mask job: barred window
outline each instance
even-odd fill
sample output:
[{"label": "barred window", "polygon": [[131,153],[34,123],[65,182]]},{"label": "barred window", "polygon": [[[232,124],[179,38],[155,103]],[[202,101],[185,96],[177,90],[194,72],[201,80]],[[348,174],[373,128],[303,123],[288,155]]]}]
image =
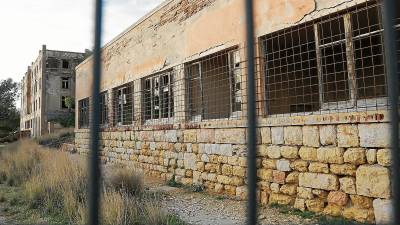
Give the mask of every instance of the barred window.
[{"label": "barred window", "polygon": [[48,57],[46,61],[46,68],[59,68],[60,61],[56,58],[52,57]]},{"label": "barred window", "polygon": [[241,111],[241,76],[239,51],[235,49],[236,50],[225,50],[203,58],[197,61],[185,64],[186,71],[187,87],[186,86],[187,102],[187,109],[189,116],[189,120],[196,121],[211,119],[229,118],[233,116],[236,116],[238,111]]},{"label": "barred window", "polygon": [[114,100],[114,124],[117,125],[131,125],[133,122],[133,83],[129,83],[127,84],[113,89],[114,97],[113,102]]},{"label": "barred window", "polygon": [[100,93],[100,123],[101,125],[105,125],[108,124],[108,95],[107,91]]},{"label": "barred window", "polygon": [[[270,34],[261,38],[261,44],[263,52],[265,78],[267,114],[283,114],[288,113],[311,112],[321,110],[333,110],[352,109],[360,107],[365,107],[369,104],[378,107],[380,103],[380,98],[387,97],[387,85],[384,66],[384,61],[381,13],[380,5],[375,2],[367,2],[345,11],[333,14],[311,23],[303,24]],[[370,98],[374,101],[364,101]]]},{"label": "barred window", "polygon": [[89,98],[84,98],[86,99],[79,100],[78,105],[78,116],[79,128],[85,128],[89,127]]},{"label": "barred window", "polygon": [[142,101],[144,110],[143,112],[145,120],[172,118],[174,114],[174,105],[172,85],[173,83],[173,72],[165,72],[159,74],[153,75],[149,77],[142,79],[142,91],[143,89]]}]

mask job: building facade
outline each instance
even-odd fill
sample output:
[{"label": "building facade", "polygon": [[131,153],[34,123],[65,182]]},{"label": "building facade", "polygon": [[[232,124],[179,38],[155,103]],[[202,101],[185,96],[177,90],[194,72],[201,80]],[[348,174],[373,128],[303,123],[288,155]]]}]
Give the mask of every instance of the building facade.
[{"label": "building facade", "polygon": [[[383,32],[380,1],[352,0],[291,0],[287,1],[255,0],[256,70],[258,130],[258,175],[259,199],[262,204],[274,203],[291,205],[301,210],[308,210],[365,222],[386,222],[390,216],[390,203],[391,195],[388,102],[383,46]],[[212,192],[246,198],[246,100],[247,59],[246,55],[244,1],[236,0],[172,0],[165,2],[105,46],[102,53],[101,110],[101,153],[103,161],[132,164],[153,175],[187,184],[200,184]],[[89,58],[77,66],[76,113],[76,149],[82,153],[88,152],[93,58]],[[400,20],[398,16],[395,27],[398,41]]]},{"label": "building facade", "polygon": [[71,115],[71,110],[66,105],[64,100],[68,97],[75,97],[75,67],[85,59],[85,53],[79,53],[63,51],[49,50],[43,45],[36,60],[28,68],[21,82],[21,120],[20,124],[21,130],[30,130],[33,137],[37,137],[49,131],[47,125],[49,121],[60,119]]}]

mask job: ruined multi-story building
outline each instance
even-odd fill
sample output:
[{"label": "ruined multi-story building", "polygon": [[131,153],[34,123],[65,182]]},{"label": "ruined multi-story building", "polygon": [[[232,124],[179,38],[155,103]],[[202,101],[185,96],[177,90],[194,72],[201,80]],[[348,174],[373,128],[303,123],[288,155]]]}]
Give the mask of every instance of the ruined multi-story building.
[{"label": "ruined multi-story building", "polygon": [[75,97],[75,67],[85,59],[85,53],[81,53],[64,51],[48,50],[44,44],[36,60],[29,66],[21,82],[21,113],[20,126],[21,130],[31,130],[31,136],[36,137],[48,132],[48,121],[60,119],[60,118],[70,116],[71,112],[65,104],[66,97]]},{"label": "ruined multi-story building", "polygon": [[[387,77],[385,73],[384,44],[381,5],[381,1],[351,0],[255,0],[256,69],[258,130],[258,155],[259,199],[262,204],[273,203],[292,205],[301,210],[309,210],[366,222],[380,222],[388,220],[391,196]],[[163,179],[174,179],[185,184],[200,184],[210,191],[244,198],[246,194],[246,78],[247,59],[246,54],[244,0],[171,0],[165,2],[102,48],[101,112],[101,152],[103,161],[129,163]],[[76,147],[79,152],[88,152],[91,97],[92,70],[93,59],[89,58],[77,66],[76,113]],[[398,39],[400,20],[398,16],[395,29]]]}]

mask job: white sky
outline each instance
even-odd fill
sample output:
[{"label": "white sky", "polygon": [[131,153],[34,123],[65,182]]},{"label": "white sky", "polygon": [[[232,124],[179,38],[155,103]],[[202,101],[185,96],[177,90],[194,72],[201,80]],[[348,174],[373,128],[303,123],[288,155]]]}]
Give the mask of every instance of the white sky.
[{"label": "white sky", "polygon": [[[0,10],[0,80],[10,77],[19,82],[26,71],[31,62],[35,60],[42,45],[46,44],[48,49],[84,52],[85,48],[92,49],[93,13],[94,0],[2,0]],[[162,2],[164,0],[105,0],[105,7],[103,43],[108,42]]]}]

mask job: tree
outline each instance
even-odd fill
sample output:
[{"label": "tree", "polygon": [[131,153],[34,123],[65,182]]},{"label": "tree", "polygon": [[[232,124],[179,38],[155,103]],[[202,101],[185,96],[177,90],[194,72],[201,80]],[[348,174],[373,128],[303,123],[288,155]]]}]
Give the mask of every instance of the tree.
[{"label": "tree", "polygon": [[19,112],[16,107],[15,103],[19,96],[19,83],[15,82],[10,78],[0,81],[0,136],[6,136],[9,132],[16,131],[19,127]]},{"label": "tree", "polygon": [[75,101],[74,97],[69,96],[65,98],[65,103],[66,107],[70,110],[75,108]]}]

